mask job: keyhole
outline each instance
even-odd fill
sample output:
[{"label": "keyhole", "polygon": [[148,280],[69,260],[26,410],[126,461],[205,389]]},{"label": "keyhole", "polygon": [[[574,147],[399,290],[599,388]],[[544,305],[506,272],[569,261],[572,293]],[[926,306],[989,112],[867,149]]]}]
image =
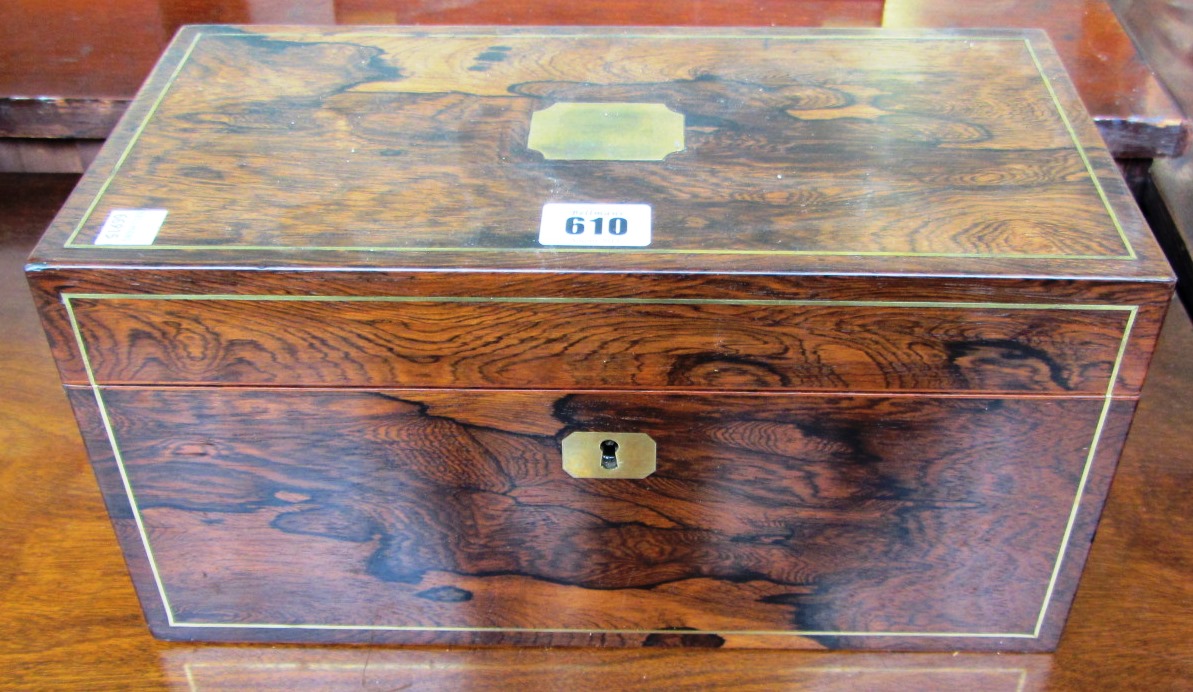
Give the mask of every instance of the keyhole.
[{"label": "keyhole", "polygon": [[612,440],[605,440],[600,443],[601,455],[601,464],[603,468],[611,470],[616,469],[619,463],[616,454],[619,446],[617,442]]}]

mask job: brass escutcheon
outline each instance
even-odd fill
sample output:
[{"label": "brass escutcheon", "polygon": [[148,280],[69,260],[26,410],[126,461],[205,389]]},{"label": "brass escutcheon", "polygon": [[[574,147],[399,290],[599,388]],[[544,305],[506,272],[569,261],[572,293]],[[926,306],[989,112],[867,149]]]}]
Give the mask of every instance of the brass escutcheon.
[{"label": "brass escutcheon", "polygon": [[587,432],[573,432],[562,440],[563,469],[573,478],[644,479],[656,471],[656,444],[649,435],[641,433]]}]

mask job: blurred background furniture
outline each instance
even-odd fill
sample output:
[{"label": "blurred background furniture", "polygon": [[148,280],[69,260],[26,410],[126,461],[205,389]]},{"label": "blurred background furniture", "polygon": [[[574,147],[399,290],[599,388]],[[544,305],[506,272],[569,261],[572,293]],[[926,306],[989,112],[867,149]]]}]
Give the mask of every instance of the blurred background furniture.
[{"label": "blurred background furniture", "polygon": [[[1193,111],[1193,0],[1112,0],[1112,5],[1137,43],[1140,51],[1173,96],[1185,115]],[[1193,241],[1193,152],[1181,155],[1157,158],[1146,176],[1137,181],[1134,191],[1147,219],[1179,277],[1178,295],[1187,309],[1193,305],[1193,261],[1189,249]]]}]

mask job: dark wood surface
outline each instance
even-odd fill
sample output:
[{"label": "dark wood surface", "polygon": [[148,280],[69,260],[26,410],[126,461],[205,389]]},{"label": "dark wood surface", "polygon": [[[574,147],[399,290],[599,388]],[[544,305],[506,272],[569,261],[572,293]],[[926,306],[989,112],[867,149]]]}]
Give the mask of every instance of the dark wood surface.
[{"label": "dark wood surface", "polygon": [[1115,157],[1175,156],[1187,143],[1187,130],[1182,114],[1139,56],[1104,0],[1010,0],[1002,2],[960,3],[944,0],[823,0],[812,2],[757,1],[658,3],[640,0],[595,3],[476,0],[465,2],[410,2],[399,5],[371,0],[307,2],[246,2],[239,0],[122,0],[101,5],[74,1],[56,4],[53,12],[34,0],[14,0],[0,11],[0,94],[0,135],[11,137],[100,137],[112,116],[133,94],[176,29],[185,23],[360,24],[418,24],[726,26],[807,26],[917,28],[1044,28],[1049,32]]},{"label": "dark wood surface", "polygon": [[0,645],[0,665],[6,672],[3,684],[17,688],[79,686],[92,689],[239,688],[267,685],[289,688],[410,686],[417,689],[469,686],[478,689],[537,686],[622,688],[645,683],[697,689],[717,684],[764,690],[783,684],[829,689],[866,687],[870,689],[1122,689],[1127,688],[1186,689],[1193,674],[1193,655],[1186,644],[1193,632],[1193,557],[1190,453],[1183,421],[1193,414],[1187,395],[1193,376],[1184,355],[1193,345],[1193,330],[1183,312],[1171,313],[1066,632],[1055,655],[949,655],[809,654],[745,651],[384,648],[201,646],[155,642],[148,633],[21,277],[20,263],[74,180],[62,177],[12,176],[0,178],[3,316],[6,327],[0,340],[0,372],[4,372],[2,498],[2,622],[8,634]]},{"label": "dark wood surface", "polygon": [[[103,175],[113,154],[132,143],[102,198],[71,243],[89,246],[110,209],[145,207],[147,197],[171,214],[154,247],[251,248],[532,249],[543,202],[629,201],[653,205],[656,232],[648,252],[694,250],[972,255],[1120,256],[1128,253],[1093,185],[1078,145],[1102,168],[1110,161],[1039,35],[987,32],[940,35],[854,32],[837,41],[829,35],[679,30],[622,37],[585,29],[495,33],[460,28],[423,37],[383,29],[328,35],[254,34],[213,27],[181,35],[165,64],[137,111],[156,103],[151,120],[130,136],[125,128],[97,163]],[[549,161],[527,145],[531,115],[559,102],[659,102],[686,119],[684,149],[657,161]],[[326,216],[329,199],[336,200],[336,217]],[[1125,225],[1135,219],[1120,205]]]},{"label": "dark wood surface", "polygon": [[[869,31],[574,29],[322,30],[197,27],[183,30],[31,259],[30,274],[93,461],[152,628],[170,638],[245,641],[666,645],[1046,651],[1059,637],[1170,291],[1168,272],[1043,33],[1012,31],[884,32]],[[649,102],[680,115],[686,143],[661,160],[546,159],[526,142],[530,117],[559,102]],[[544,201],[649,203],[655,213],[649,247],[579,248],[540,245],[537,220]],[[556,447],[570,431],[649,433],[659,445],[659,472],[641,481],[576,481],[563,472]],[[132,245],[98,243],[98,228],[114,209],[168,210],[157,239]],[[245,274],[209,297],[165,293],[167,284],[214,285],[213,272]],[[930,288],[949,280],[986,293],[971,305],[943,302]],[[459,278],[461,268],[477,277],[445,297],[421,294],[419,282]],[[715,282],[733,282],[747,298],[728,301]],[[821,296],[814,301],[788,281],[794,274]],[[378,276],[355,286],[348,278],[368,268]],[[634,290],[654,276],[656,298]]]},{"label": "dark wood surface", "polygon": [[[1081,0],[1074,2],[1058,2],[1054,0],[1020,0],[980,3],[935,2],[930,4],[910,1],[887,3],[884,19],[885,27],[927,26],[936,27],[1011,26],[1044,28],[1054,42],[1087,107],[1099,125],[1100,133],[1116,158],[1153,158],[1180,154],[1188,144],[1188,121],[1127,36],[1111,8],[1104,0]],[[1124,115],[1134,110],[1135,116]]]},{"label": "dark wood surface", "polygon": [[[970,275],[1027,277],[1116,276],[1163,283],[1169,274],[1121,178],[1048,43],[1039,32],[886,33],[861,30],[816,34],[794,30],[642,30],[624,39],[611,29],[428,30],[428,37],[382,29],[275,35],[200,26],[183,32],[87,175],[35,259],[40,264],[401,267],[542,271],[650,271],[799,274]],[[525,146],[529,115],[559,101],[638,101],[649,98],[685,115],[686,149],[658,161],[552,161]],[[537,230],[544,202],[597,202],[652,204],[654,233],[649,248],[609,251],[539,246]],[[111,210],[150,207],[170,212],[155,241],[142,247],[99,247],[92,243]],[[501,59],[481,58],[495,44]],[[775,71],[774,61],[800,67]]]},{"label": "dark wood surface", "polygon": [[[749,303],[686,304],[667,301],[623,304],[596,301],[547,303],[530,298],[456,303],[446,299],[391,302],[375,301],[211,300],[72,298],[72,311],[90,357],[91,375],[101,384],[206,383],[287,386],[441,387],[707,389],[935,392],[1027,392],[1104,395],[1130,315],[1128,311],[1089,307],[1083,310],[1000,307],[933,306],[757,304]],[[1144,373],[1137,363],[1118,372],[1117,394],[1137,394]],[[86,385],[88,373],[66,366],[67,382]],[[64,341],[57,350],[67,364],[75,362],[73,342]]]},{"label": "dark wood surface", "polygon": [[[994,398],[561,392],[105,387],[102,400],[151,550],[162,596],[139,550],[127,550],[153,628],[167,638],[224,640],[562,644],[652,646],[683,635],[694,646],[829,648],[1040,650],[1053,646],[1095,518],[1134,403],[1117,402],[1099,433],[1080,519],[1067,525],[1104,401],[1097,398]],[[641,480],[574,479],[561,470],[558,441],[577,430],[646,432],[658,445],[658,470]],[[141,541],[91,389],[70,390],[118,530],[136,547]],[[231,630],[242,623],[270,623],[290,629]],[[1065,546],[1059,584],[1051,585],[1059,546]],[[849,636],[853,632],[933,634],[881,637]]]}]

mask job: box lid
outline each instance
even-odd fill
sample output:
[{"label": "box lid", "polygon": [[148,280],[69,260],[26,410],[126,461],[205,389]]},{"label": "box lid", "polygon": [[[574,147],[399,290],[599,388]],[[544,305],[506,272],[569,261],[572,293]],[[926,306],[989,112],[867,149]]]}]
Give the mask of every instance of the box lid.
[{"label": "box lid", "polygon": [[1170,280],[1167,267],[1044,34],[1031,31],[895,32],[864,30],[442,28],[314,29],[210,26],[183,29],[31,260],[46,265],[277,267],[328,266],[433,269],[1070,277]]}]

